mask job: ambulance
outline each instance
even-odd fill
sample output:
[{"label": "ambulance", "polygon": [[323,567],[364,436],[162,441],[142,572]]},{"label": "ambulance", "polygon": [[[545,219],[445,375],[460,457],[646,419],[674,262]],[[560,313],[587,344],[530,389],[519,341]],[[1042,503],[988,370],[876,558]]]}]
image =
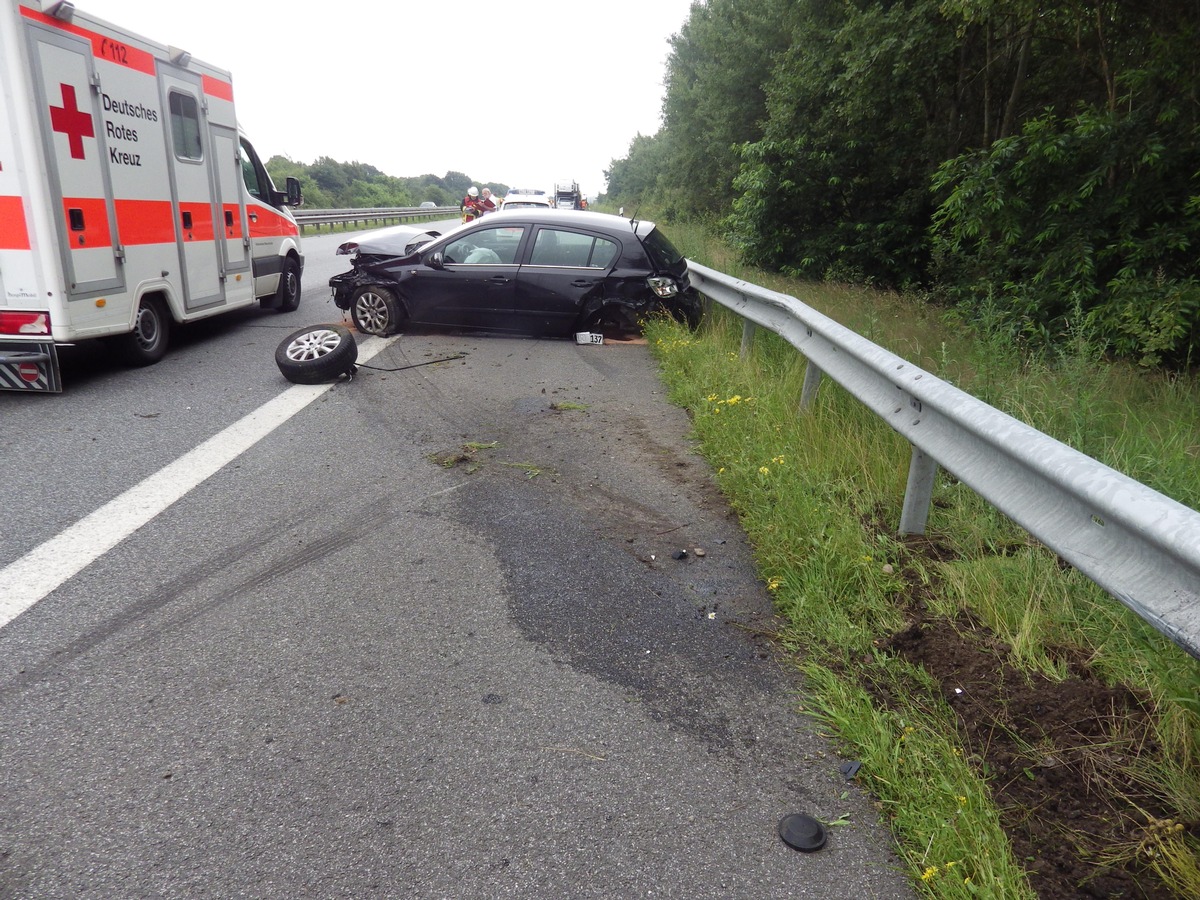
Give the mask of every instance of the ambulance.
[{"label": "ambulance", "polygon": [[57,348],[97,337],[129,365],[149,365],[165,355],[172,326],[255,304],[287,312],[299,306],[303,261],[297,224],[289,208],[301,204],[299,181],[288,178],[285,192],[277,190],[253,147],[238,128],[231,73],[193,59],[185,50],[159,44],[78,11],[72,2],[0,1],[0,389],[55,393],[63,389]]}]

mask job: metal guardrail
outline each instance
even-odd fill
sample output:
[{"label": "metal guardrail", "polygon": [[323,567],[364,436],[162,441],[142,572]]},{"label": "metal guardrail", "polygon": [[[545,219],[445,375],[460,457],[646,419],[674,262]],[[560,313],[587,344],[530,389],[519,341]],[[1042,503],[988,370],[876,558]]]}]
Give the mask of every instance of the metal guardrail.
[{"label": "metal guardrail", "polygon": [[913,450],[899,532],[923,534],[939,465],[1193,656],[1200,660],[1200,514],[1009,416],[858,335],[788,295],[762,288],[689,261],[690,281],[701,293],[745,318],[741,353],[749,351],[756,324],[782,336],[809,360],[800,402],[803,408],[811,403],[823,373],[844,387],[911,443]]},{"label": "metal guardrail", "polygon": [[357,209],[293,210],[293,215],[300,226],[314,226],[318,231],[321,225],[334,225],[343,224],[356,225],[362,223],[386,224],[393,221],[398,222],[409,219],[427,217],[441,218],[450,215],[459,216],[459,207],[438,207],[432,208],[411,207],[407,208],[361,208]]}]

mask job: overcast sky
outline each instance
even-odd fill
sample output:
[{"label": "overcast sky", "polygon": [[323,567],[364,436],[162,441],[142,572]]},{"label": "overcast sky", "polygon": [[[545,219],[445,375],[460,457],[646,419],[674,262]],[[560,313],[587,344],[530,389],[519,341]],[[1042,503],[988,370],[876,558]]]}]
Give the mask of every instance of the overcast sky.
[{"label": "overcast sky", "polygon": [[459,171],[476,180],[550,189],[557,179],[572,178],[592,197],[604,189],[603,172],[614,158],[623,158],[636,134],[652,135],[660,128],[664,70],[671,38],[687,20],[692,0],[610,0],[590,5],[539,0],[458,0],[454,2],[403,2],[281,3],[262,0],[203,0],[193,3],[128,0],[74,0],[77,8],[232,72],[240,122],[264,160],[278,153],[307,164],[322,156],[371,164],[388,175],[406,177]]}]

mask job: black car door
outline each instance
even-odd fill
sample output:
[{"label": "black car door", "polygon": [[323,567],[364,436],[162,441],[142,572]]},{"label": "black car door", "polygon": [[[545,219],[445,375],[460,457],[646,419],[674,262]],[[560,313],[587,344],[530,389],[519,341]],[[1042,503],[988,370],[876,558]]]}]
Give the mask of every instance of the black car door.
[{"label": "black car door", "polygon": [[569,334],[576,325],[579,314],[587,300],[604,293],[604,280],[618,256],[620,247],[615,240],[601,235],[550,226],[541,226],[535,229],[525,264],[519,269],[513,318],[526,323],[522,330],[551,334]]},{"label": "black car door", "polygon": [[518,253],[526,228],[523,224],[475,228],[443,244],[434,245],[423,257],[427,259],[435,253],[440,254],[440,266],[420,266],[403,285],[413,322],[470,327],[510,329],[517,283]]}]

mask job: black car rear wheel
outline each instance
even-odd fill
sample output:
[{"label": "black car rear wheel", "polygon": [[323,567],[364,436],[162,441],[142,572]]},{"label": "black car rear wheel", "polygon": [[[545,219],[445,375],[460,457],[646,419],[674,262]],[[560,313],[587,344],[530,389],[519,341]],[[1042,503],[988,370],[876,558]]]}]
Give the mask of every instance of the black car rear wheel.
[{"label": "black car rear wheel", "polygon": [[339,325],[316,325],[304,328],[292,333],[278,345],[275,355],[275,360],[282,374],[293,383],[311,385],[333,380],[344,374],[353,374],[358,354],[356,341],[348,329]]},{"label": "black car rear wheel", "polygon": [[631,310],[621,306],[611,305],[603,308],[594,313],[586,320],[583,327],[584,331],[599,333],[610,339],[623,339],[640,334],[640,325]]},{"label": "black car rear wheel", "polygon": [[698,329],[703,317],[703,302],[697,294],[681,294],[669,305],[664,304],[664,308],[676,321],[694,331]]},{"label": "black car rear wheel", "polygon": [[353,320],[356,327],[362,333],[379,336],[385,336],[395,333],[403,324],[404,317],[401,305],[391,290],[378,286],[370,285],[358,289],[353,294],[350,305]]}]

